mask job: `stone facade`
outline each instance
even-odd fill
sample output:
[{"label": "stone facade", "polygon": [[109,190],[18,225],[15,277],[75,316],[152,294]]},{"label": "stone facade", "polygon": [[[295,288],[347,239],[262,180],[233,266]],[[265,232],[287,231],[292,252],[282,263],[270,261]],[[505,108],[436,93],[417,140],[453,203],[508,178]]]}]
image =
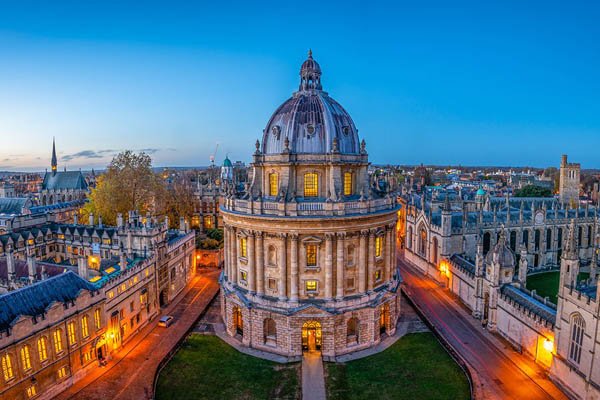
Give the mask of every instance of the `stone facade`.
[{"label": "stone facade", "polygon": [[[229,191],[221,209],[225,231],[225,266],[222,280],[223,316],[229,335],[238,336],[244,345],[294,358],[300,357],[304,350],[319,350],[328,358],[370,347],[379,342],[382,334],[394,334],[400,306],[397,290],[400,279],[395,263],[396,224],[398,207],[395,198],[384,184],[370,181],[365,143],[359,144],[356,128],[348,114],[321,89],[319,65],[310,57],[302,66],[300,90],[274,114],[265,130],[262,143],[256,142],[250,184],[242,191]],[[318,113],[290,106],[309,103],[321,104]]]},{"label": "stone facade", "polygon": [[567,155],[563,155],[561,159],[559,181],[559,197],[561,202],[570,206],[573,207],[577,206],[579,202],[580,186],[580,170],[581,168],[579,163],[569,163],[567,160]]}]

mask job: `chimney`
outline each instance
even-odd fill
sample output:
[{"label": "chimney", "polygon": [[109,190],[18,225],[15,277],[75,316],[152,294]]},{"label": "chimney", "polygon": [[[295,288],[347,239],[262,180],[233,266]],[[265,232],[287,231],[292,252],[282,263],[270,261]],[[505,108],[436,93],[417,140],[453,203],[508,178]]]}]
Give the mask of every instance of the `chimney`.
[{"label": "chimney", "polygon": [[78,259],[78,275],[82,278],[87,280],[88,277],[87,272],[88,268],[87,267],[87,258],[83,256],[79,256]]},{"label": "chimney", "polygon": [[186,231],[186,225],[184,217],[180,217],[179,226],[180,233],[185,233]]},{"label": "chimney", "polygon": [[152,218],[150,213],[148,211],[146,214],[146,220],[145,227],[147,228],[151,228],[152,222]]},{"label": "chimney", "polygon": [[101,228],[103,227],[102,216],[99,216],[98,219],[98,227]]},{"label": "chimney", "polygon": [[32,283],[35,281],[36,277],[36,261],[34,257],[35,256],[29,255],[27,256],[27,260],[28,272],[29,282]]},{"label": "chimney", "polygon": [[120,263],[119,263],[121,270],[122,271],[126,269],[127,265],[127,260],[125,252],[121,252],[120,259]]},{"label": "chimney", "polygon": [[16,276],[14,256],[12,249],[11,249],[7,252],[6,257],[8,276],[9,283],[15,280]]},{"label": "chimney", "polygon": [[75,213],[73,218],[73,222],[76,226],[78,223],[78,215],[79,214]]},{"label": "chimney", "polygon": [[123,226],[123,215],[122,213],[118,213],[117,216],[117,227],[119,227],[119,228]]},{"label": "chimney", "polygon": [[95,214],[91,213],[89,215],[89,222],[88,224],[92,226],[94,225],[94,215]]},{"label": "chimney", "polygon": [[167,216],[165,216],[165,224],[167,231],[169,228],[169,217]]}]

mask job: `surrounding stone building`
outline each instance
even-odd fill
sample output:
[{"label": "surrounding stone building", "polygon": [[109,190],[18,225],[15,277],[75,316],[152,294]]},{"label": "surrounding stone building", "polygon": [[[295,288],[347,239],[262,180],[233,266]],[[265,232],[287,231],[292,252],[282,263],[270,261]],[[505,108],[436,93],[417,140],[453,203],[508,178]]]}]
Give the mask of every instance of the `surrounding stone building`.
[{"label": "surrounding stone building", "polygon": [[231,188],[223,201],[221,211],[225,229],[225,266],[222,278],[222,313],[228,333],[250,347],[294,358],[301,356],[303,351],[320,351],[326,359],[370,347],[379,342],[384,335],[394,333],[400,309],[399,284],[400,278],[395,261],[395,240],[398,205],[383,181],[370,181],[368,171],[369,162],[364,140],[360,143],[356,128],[349,114],[321,88],[321,68],[310,53],[300,70],[300,88],[272,116],[254,153],[250,183],[240,191]]},{"label": "surrounding stone building", "polygon": [[54,139],[53,141],[51,165],[51,171],[45,173],[38,195],[38,200],[40,205],[51,205],[59,203],[69,202],[75,200],[82,200],[86,198],[88,191],[88,184],[81,171],[58,171],[58,165]]},{"label": "surrounding stone building", "polygon": [[562,155],[559,174],[559,198],[562,203],[574,207],[578,205],[580,192],[580,163],[569,163],[567,159],[567,155]]}]

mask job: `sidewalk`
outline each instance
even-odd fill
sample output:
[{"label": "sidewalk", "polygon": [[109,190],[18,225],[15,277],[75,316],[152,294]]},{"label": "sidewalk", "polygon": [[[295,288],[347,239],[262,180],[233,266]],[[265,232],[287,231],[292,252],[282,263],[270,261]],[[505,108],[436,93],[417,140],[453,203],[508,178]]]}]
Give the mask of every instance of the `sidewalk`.
[{"label": "sidewalk", "polygon": [[304,354],[302,361],[302,396],[303,400],[326,400],[325,385],[323,364],[320,352],[308,352]]},{"label": "sidewalk", "polygon": [[155,374],[160,363],[187,333],[210,302],[218,292],[219,286],[217,280],[219,271],[215,270],[193,278],[186,291],[179,295],[161,314],[174,315],[176,322],[167,329],[157,327],[158,318],[144,328],[141,332],[114,355],[107,368],[99,368],[94,371],[56,397],[57,400],[68,399],[94,400],[99,399],[124,400],[129,399],[135,400],[148,399],[153,398],[153,387]]}]

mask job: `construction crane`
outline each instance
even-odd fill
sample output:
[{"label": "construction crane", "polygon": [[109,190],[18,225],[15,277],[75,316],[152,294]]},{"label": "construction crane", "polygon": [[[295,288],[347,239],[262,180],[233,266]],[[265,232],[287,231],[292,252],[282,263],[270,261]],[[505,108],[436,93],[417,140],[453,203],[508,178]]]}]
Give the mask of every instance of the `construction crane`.
[{"label": "construction crane", "polygon": [[213,153],[210,157],[210,161],[213,167],[214,167],[214,165],[216,154],[218,150],[219,146],[219,142],[216,142],[216,144],[215,149]]}]

